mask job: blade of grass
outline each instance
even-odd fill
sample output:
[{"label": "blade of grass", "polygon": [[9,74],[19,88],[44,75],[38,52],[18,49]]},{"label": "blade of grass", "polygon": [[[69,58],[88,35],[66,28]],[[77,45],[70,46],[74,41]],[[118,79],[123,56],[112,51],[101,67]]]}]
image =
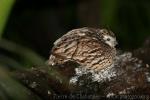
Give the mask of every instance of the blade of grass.
[{"label": "blade of grass", "polygon": [[31,50],[24,47],[20,45],[14,43],[10,41],[3,39],[1,39],[0,42],[0,48],[1,48],[10,52],[16,54],[22,58],[29,63],[33,64],[34,65],[43,65],[45,62],[44,58],[43,58]]},{"label": "blade of grass", "polygon": [[7,21],[9,15],[12,7],[15,1],[16,0],[0,0],[0,39],[2,36],[2,34]]},{"label": "blade of grass", "polygon": [[14,69],[19,69],[23,67],[21,66],[26,67],[24,66],[21,64],[19,63],[21,62],[18,62],[14,59],[5,55],[1,54],[0,55],[0,64],[5,66],[9,66],[7,67]]},{"label": "blade of grass", "polygon": [[3,92],[1,88],[0,89],[0,100],[8,100],[8,99],[5,93],[4,94],[4,90]]},{"label": "blade of grass", "polygon": [[8,95],[7,96],[7,98],[9,98],[11,100],[40,100],[38,96],[34,94],[32,94],[32,92],[28,89],[22,85],[18,82],[16,81],[12,78],[10,76],[9,72],[1,68],[0,69],[0,90],[3,90],[5,94],[5,95],[2,96]]}]

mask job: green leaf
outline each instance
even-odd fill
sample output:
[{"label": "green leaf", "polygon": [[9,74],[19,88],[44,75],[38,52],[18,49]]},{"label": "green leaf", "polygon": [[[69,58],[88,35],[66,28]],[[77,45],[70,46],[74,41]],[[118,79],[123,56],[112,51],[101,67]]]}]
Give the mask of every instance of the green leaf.
[{"label": "green leaf", "polygon": [[31,100],[32,97],[32,100],[40,100],[38,96],[34,94],[28,89],[24,86],[22,85],[18,82],[12,78],[10,77],[9,72],[8,72],[5,70],[1,68],[1,65],[0,68],[0,97],[1,95],[0,99],[1,98],[5,100]]},{"label": "green leaf", "polygon": [[3,39],[1,39],[0,42],[0,48],[1,48],[7,51],[17,55],[20,57],[21,57],[22,60],[24,60],[24,62],[29,64],[30,66],[30,64],[33,65],[43,65],[45,62],[44,58],[42,58],[42,57],[31,50],[22,46],[7,40]]},{"label": "green leaf", "polygon": [[9,15],[12,7],[15,1],[16,0],[0,0],[0,39],[2,36],[2,34],[7,21]]}]

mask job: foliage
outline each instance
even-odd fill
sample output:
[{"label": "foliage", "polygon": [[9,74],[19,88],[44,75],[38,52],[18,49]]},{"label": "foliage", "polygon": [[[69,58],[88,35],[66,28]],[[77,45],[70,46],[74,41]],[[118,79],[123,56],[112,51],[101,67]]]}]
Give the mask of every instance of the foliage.
[{"label": "foliage", "polygon": [[7,21],[8,16],[15,1],[16,0],[0,0],[0,37],[1,37],[5,26]]},{"label": "foliage", "polygon": [[43,58],[31,50],[17,44],[12,42],[13,41],[9,41],[5,39],[1,39],[0,42],[0,49],[1,47],[4,51],[5,50],[10,53],[14,54],[15,56],[19,56],[17,57],[21,60],[20,61],[16,61],[10,58],[5,55],[2,60],[0,60],[0,63],[2,63],[5,61],[3,60],[4,58],[7,62],[6,63],[10,65],[11,65],[11,67],[17,66],[16,67],[20,65],[20,67],[23,66],[21,67],[26,66],[41,65],[45,64],[44,63],[44,58]]}]

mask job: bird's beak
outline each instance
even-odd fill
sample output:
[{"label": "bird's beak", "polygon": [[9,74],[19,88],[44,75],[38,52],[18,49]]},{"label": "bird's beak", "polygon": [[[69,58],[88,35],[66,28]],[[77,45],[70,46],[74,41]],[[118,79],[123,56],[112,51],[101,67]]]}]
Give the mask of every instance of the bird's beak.
[{"label": "bird's beak", "polygon": [[118,45],[118,42],[116,40],[114,44],[117,45]]},{"label": "bird's beak", "polygon": [[117,49],[118,47],[118,42],[116,41],[115,40],[114,44]]}]

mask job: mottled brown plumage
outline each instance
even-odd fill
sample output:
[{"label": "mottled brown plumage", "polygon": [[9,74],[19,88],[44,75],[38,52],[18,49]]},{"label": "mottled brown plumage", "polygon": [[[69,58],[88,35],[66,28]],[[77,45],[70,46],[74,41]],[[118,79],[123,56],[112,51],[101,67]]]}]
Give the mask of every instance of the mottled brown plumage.
[{"label": "mottled brown plumage", "polygon": [[61,64],[69,60],[72,60],[77,62],[88,69],[97,70],[102,69],[106,67],[110,66],[113,64],[114,58],[116,54],[116,50],[115,46],[117,42],[116,41],[115,34],[114,36],[113,32],[109,31],[106,29],[98,29],[85,27],[83,28],[75,29],[71,31],[70,31],[57,40],[55,41],[54,46],[52,49],[51,54],[49,60],[49,64],[53,65],[57,64]]}]

